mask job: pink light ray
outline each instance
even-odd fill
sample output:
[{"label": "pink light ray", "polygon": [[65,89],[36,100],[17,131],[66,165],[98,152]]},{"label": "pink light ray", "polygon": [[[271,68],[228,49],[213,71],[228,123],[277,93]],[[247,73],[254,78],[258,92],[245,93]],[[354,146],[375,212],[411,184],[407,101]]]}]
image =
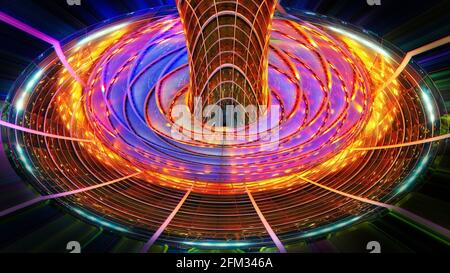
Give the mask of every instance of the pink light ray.
[{"label": "pink light ray", "polygon": [[287,252],[284,246],[279,239],[276,234],[273,230],[268,222],[259,208],[250,191],[247,188],[247,193],[250,199],[252,204],[260,219],[267,231],[273,241],[277,247],[280,253],[287,253]]}]

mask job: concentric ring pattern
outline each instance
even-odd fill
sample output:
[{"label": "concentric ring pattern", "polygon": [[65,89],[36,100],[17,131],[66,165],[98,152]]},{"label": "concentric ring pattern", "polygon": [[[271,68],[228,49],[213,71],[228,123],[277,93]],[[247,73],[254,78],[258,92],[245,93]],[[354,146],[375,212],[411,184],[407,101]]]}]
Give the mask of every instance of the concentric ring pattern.
[{"label": "concentric ring pattern", "polygon": [[[191,131],[180,131],[172,114],[175,106],[188,104],[189,71],[185,35],[176,11],[170,10],[156,12],[152,10],[141,14],[134,14],[99,27],[67,42],[64,49],[69,62],[83,81],[83,85],[72,78],[55,54],[48,54],[17,83],[4,114],[11,123],[49,134],[69,137],[73,140],[41,136],[5,129],[11,160],[42,194],[51,194],[83,188],[137,174],[121,182],[61,199],[61,203],[80,216],[99,225],[145,239],[158,229],[188,190],[192,192],[160,238],[161,242],[173,243],[180,247],[199,245],[250,247],[268,245],[271,241],[247,194],[249,190],[263,214],[283,243],[321,234],[360,220],[377,208],[309,184],[304,178],[343,192],[387,203],[409,189],[422,168],[434,154],[434,145],[426,144],[390,149],[366,150],[357,148],[400,144],[433,136],[438,125],[439,108],[431,85],[417,68],[411,65],[393,82],[385,88],[381,88],[397,68],[402,57],[397,50],[350,26],[323,17],[297,13],[297,17],[276,15],[273,22],[269,53],[269,73],[270,105],[280,113],[276,128],[270,126],[250,139],[218,141],[211,135],[202,134],[202,124]],[[237,133],[245,128],[234,128]]]}]

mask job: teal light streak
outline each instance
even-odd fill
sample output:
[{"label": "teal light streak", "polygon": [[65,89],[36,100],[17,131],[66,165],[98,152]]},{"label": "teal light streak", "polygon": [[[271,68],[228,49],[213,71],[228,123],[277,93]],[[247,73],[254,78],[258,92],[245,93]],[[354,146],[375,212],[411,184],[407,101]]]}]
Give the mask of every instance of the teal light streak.
[{"label": "teal light streak", "polygon": [[18,113],[22,111],[24,106],[26,97],[31,93],[43,74],[43,70],[40,69],[33,75],[25,86],[25,88],[23,92],[21,94],[19,98],[16,103],[16,110]]},{"label": "teal light streak", "polygon": [[19,158],[22,163],[25,167],[28,172],[33,173],[33,171],[32,167],[28,161],[22,148],[23,147],[17,146],[16,145],[16,149],[19,155]]},{"label": "teal light streak", "polygon": [[336,230],[351,224],[361,219],[361,216],[357,216],[350,219],[333,224],[323,227],[310,231],[307,232],[299,236],[299,238],[304,238],[313,237],[321,234],[328,233],[332,232]]},{"label": "teal light streak", "polygon": [[333,31],[348,37],[355,41],[356,41],[370,48],[378,53],[379,53],[386,57],[391,58],[390,54],[388,52],[378,45],[370,41],[369,40],[357,35],[345,30],[338,28],[330,26],[328,28]]},{"label": "teal light streak", "polygon": [[427,165],[429,161],[429,156],[428,154],[418,163],[418,167],[414,169],[412,173],[402,185],[402,186],[399,187],[396,192],[398,194],[403,192],[409,188],[424,170]]}]

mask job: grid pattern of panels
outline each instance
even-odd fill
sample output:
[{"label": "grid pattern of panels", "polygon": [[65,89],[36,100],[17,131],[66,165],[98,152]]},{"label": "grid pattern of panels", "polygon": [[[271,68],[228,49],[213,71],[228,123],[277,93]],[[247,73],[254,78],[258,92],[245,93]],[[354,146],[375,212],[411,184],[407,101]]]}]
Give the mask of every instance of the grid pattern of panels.
[{"label": "grid pattern of panels", "polygon": [[268,82],[268,48],[272,18],[275,10],[276,0],[249,0],[245,1],[231,0],[178,0],[177,5],[182,18],[190,57],[189,61],[191,77],[190,86],[191,90],[189,98],[190,106],[194,107],[195,97],[202,98],[203,106],[215,104],[223,107],[227,105],[241,105],[245,107],[249,105],[267,105],[269,97]]}]

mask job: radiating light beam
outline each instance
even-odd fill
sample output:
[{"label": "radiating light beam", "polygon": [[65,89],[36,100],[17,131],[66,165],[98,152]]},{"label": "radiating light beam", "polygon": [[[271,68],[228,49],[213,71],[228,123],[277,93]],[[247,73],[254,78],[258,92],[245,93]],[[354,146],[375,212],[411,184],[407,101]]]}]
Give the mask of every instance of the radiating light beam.
[{"label": "radiating light beam", "polygon": [[445,134],[443,135],[434,137],[426,139],[410,142],[398,144],[388,145],[382,146],[366,147],[356,148],[352,148],[352,150],[358,151],[379,150],[397,148],[405,147],[423,144],[434,142],[447,139],[450,138],[450,134]]},{"label": "radiating light beam", "polygon": [[193,188],[189,189],[181,200],[164,222],[152,236],[149,240],[143,247],[141,250],[141,253],[148,253],[148,252],[150,248],[159,237],[162,233],[167,227],[175,216],[184,203],[188,197],[192,190],[192,189]]},{"label": "radiating light beam", "polygon": [[78,42],[77,45],[80,46],[90,42],[97,39],[101,37],[122,29],[128,25],[128,23],[124,23],[117,25],[92,34]]},{"label": "radiating light beam", "polygon": [[115,183],[123,181],[136,176],[143,172],[138,172],[131,175],[117,179],[111,181],[96,185],[71,191],[54,194],[44,196],[40,196],[33,199],[20,204],[0,212],[0,217],[3,217],[17,211],[40,202],[55,199],[72,195],[92,190],[111,185]]},{"label": "radiating light beam", "polygon": [[64,54],[64,52],[59,41],[52,37],[16,19],[10,16],[5,13],[0,11],[0,20],[27,33],[41,40],[50,44],[54,47],[56,53],[61,62],[74,79],[84,87],[85,85],[84,83],[71,66],[68,62]]},{"label": "radiating light beam", "polygon": [[430,43],[422,46],[416,49],[412,50],[407,53],[402,61],[395,71],[393,75],[382,85],[378,91],[382,91],[390,85],[403,71],[407,66],[413,57],[420,54],[433,49],[439,47],[448,43],[450,43],[450,35]]},{"label": "radiating light beam", "polygon": [[5,127],[23,132],[41,136],[47,137],[64,140],[74,141],[78,142],[93,143],[94,141],[92,140],[75,138],[57,135],[34,130],[13,124],[0,120],[0,126],[4,126]]},{"label": "radiating light beam", "polygon": [[389,53],[381,47],[380,46],[365,38],[350,32],[343,29],[332,26],[327,27],[333,31],[348,37],[355,41],[356,41],[370,48],[380,54],[388,58],[390,58],[391,57]]},{"label": "radiating light beam", "polygon": [[337,190],[318,183],[307,178],[303,176],[299,176],[302,180],[316,186],[329,191],[343,196],[349,198],[365,203],[392,210],[409,219],[413,221],[431,229],[438,233],[450,238],[450,230],[447,229],[420,216],[400,207],[376,201],[366,198],[354,195]]},{"label": "radiating light beam", "polygon": [[273,241],[277,247],[280,253],[287,253],[287,252],[284,246],[279,239],[276,234],[271,227],[262,213],[254,199],[250,191],[247,188],[247,193],[250,199],[252,204],[260,219],[267,231]]}]

